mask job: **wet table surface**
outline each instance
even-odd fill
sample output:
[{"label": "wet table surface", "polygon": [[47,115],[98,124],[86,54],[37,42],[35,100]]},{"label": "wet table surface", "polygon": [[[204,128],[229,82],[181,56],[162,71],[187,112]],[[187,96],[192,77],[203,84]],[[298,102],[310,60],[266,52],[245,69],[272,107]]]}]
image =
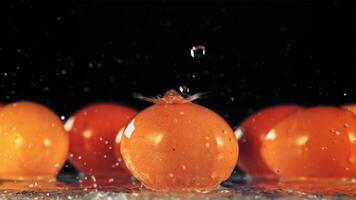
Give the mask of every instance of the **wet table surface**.
[{"label": "wet table surface", "polygon": [[236,199],[246,200],[251,199],[284,199],[288,200],[297,199],[321,199],[325,200],[332,199],[356,199],[356,180],[309,180],[287,181],[259,179],[249,179],[238,177],[234,177],[230,180],[226,182],[219,188],[214,191],[206,193],[198,193],[192,192],[188,193],[164,192],[155,192],[145,189],[135,182],[128,184],[114,184],[118,186],[112,186],[112,184],[106,184],[107,180],[89,179],[78,181],[68,181],[66,177],[60,177],[61,182],[0,182],[0,200],[5,199],[59,199],[76,199],[99,200],[103,199],[112,200],[136,200],[140,199],[151,200],[162,200],[171,199],[178,200],[182,199],[195,200]]}]

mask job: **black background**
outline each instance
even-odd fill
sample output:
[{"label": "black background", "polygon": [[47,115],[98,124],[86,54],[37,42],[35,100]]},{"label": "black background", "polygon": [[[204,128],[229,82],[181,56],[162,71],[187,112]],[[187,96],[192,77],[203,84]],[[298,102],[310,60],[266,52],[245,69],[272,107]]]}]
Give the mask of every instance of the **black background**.
[{"label": "black background", "polygon": [[[355,26],[349,22],[355,15],[337,1],[246,1],[204,2],[152,1],[148,2],[110,1],[67,1],[35,2],[9,1],[0,3],[1,28],[0,51],[0,102],[6,103],[21,100],[29,100],[43,103],[67,118],[78,109],[90,103],[104,101],[114,101],[141,109],[151,104],[132,97],[133,92],[153,96],[164,93],[168,89],[178,89],[180,85],[188,86],[191,93],[207,92],[204,98],[197,101],[221,114],[234,128],[250,113],[266,106],[282,103],[294,103],[308,106],[323,104],[337,105],[356,101],[355,39]],[[190,57],[190,47],[200,44],[206,47],[207,55],[199,59]],[[350,59],[350,45],[352,49]]]}]

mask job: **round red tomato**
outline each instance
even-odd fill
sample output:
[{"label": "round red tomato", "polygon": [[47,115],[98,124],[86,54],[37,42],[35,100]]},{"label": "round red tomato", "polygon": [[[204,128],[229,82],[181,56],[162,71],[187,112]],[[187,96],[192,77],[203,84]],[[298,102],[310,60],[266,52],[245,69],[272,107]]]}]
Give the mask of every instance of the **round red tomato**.
[{"label": "round red tomato", "polygon": [[56,114],[47,108],[36,103],[28,102],[18,102],[4,106],[0,111],[0,179],[11,180],[26,180],[53,179],[63,165],[68,155],[68,136],[64,129],[63,124]]},{"label": "round red tomato", "polygon": [[204,107],[191,102],[185,99],[174,91],[170,91],[161,99],[156,101],[154,105],[144,110],[137,115],[124,130],[121,142],[121,152],[128,168],[137,179],[139,180],[147,187],[157,191],[209,191],[215,189],[219,184],[230,176],[236,164],[238,156],[238,144],[229,125],[216,113]]},{"label": "round red tomato", "polygon": [[292,113],[296,112],[298,110],[303,109],[299,106],[295,105],[281,105],[267,108],[255,113],[246,119],[235,132],[236,135],[239,139],[240,154],[238,164],[241,169],[248,174],[252,176],[256,176],[271,177],[276,175],[272,171],[266,164],[261,154],[262,148],[262,144],[266,134],[281,120]]},{"label": "round red tomato", "polygon": [[70,161],[82,172],[86,174],[109,179],[115,181],[119,181],[115,179],[126,179],[130,176],[128,172],[120,161],[122,156],[118,155],[115,155],[115,138],[120,129],[127,125],[128,122],[136,115],[136,111],[130,108],[124,106],[108,103],[100,103],[85,107],[68,119],[65,125],[66,130],[69,132],[70,142]]},{"label": "round red tomato", "polygon": [[346,110],[334,107],[315,107],[298,111],[282,120],[271,130],[266,135],[263,145],[262,154],[264,159],[274,172],[283,178],[356,178],[356,116],[350,112]]}]

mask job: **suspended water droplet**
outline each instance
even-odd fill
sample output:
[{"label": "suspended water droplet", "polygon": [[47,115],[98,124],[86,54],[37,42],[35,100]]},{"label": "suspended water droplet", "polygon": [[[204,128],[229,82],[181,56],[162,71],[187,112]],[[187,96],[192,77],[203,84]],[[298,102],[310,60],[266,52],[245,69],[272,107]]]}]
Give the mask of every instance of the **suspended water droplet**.
[{"label": "suspended water droplet", "polygon": [[186,85],[181,85],[180,87],[179,85],[179,90],[182,94],[187,95],[185,94],[189,94],[190,90],[188,86]]},{"label": "suspended water droplet", "polygon": [[204,56],[205,56],[206,52],[206,50],[205,46],[201,45],[196,45],[198,46],[193,46],[191,50],[190,51],[191,56],[194,58],[200,58]]}]

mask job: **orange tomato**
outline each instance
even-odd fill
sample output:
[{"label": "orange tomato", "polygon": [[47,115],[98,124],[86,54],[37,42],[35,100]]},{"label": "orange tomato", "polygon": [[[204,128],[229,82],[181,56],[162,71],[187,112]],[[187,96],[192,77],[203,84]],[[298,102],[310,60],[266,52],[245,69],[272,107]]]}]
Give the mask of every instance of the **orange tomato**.
[{"label": "orange tomato", "polygon": [[252,115],[245,120],[235,132],[236,135],[239,139],[240,155],[238,164],[241,169],[248,174],[252,176],[274,177],[275,175],[272,171],[266,164],[261,154],[263,141],[267,132],[271,130],[280,120],[302,108],[296,105],[280,105],[266,108]]},{"label": "orange tomato", "polygon": [[63,127],[61,120],[49,109],[39,104],[28,102],[18,102],[4,106],[0,112],[0,179],[13,180],[22,180],[51,179],[56,175],[63,165],[68,155],[68,136]]},{"label": "orange tomato", "polygon": [[346,110],[334,107],[325,107],[321,106],[298,111],[282,120],[271,130],[266,135],[263,145],[262,154],[264,159],[274,172],[283,178],[356,178],[356,116],[350,112]]},{"label": "orange tomato", "polygon": [[115,155],[115,144],[115,138],[120,129],[126,126],[131,119],[136,115],[136,111],[130,108],[119,105],[107,103],[100,103],[91,105],[82,109],[69,118],[65,125],[66,129],[69,133],[70,141],[70,161],[82,172],[88,175],[98,176],[95,178],[104,178],[109,180],[111,184],[122,181],[121,179],[128,179],[131,175],[120,161],[122,159],[120,154]]},{"label": "orange tomato", "polygon": [[204,107],[191,102],[183,98],[176,91],[169,91],[162,99],[155,101],[154,105],[149,107],[138,114],[125,129],[122,135],[121,146],[121,152],[128,168],[136,178],[142,182],[146,187],[158,191],[207,191],[215,189],[219,184],[230,176],[236,164],[238,156],[238,145],[231,128],[218,114]]}]

